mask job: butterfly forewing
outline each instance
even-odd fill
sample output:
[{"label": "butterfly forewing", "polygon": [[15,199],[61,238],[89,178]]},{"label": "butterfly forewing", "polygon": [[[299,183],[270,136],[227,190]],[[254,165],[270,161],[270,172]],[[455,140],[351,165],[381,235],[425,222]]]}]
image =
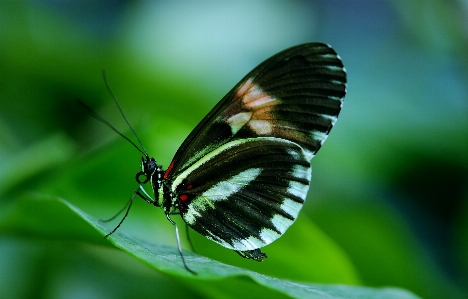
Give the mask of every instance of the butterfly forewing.
[{"label": "butterfly forewing", "polygon": [[235,139],[252,138],[260,136],[281,138],[295,142],[302,146],[310,159],[317,152],[336,120],[342,105],[342,100],[346,91],[346,75],[341,60],[330,46],[320,43],[311,43],[290,48],[275,55],[265,61],[252,71],[231,90],[196,127],[186,139],[175,155],[172,167],[176,171],[169,175],[175,176],[206,154],[223,144]]}]

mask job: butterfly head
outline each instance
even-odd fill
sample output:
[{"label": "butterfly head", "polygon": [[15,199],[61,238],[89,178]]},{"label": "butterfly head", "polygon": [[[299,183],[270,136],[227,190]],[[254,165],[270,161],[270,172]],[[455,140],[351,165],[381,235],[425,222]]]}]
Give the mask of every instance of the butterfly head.
[{"label": "butterfly head", "polygon": [[148,156],[144,157],[142,157],[141,170],[141,171],[136,174],[136,180],[138,184],[146,184],[147,182],[151,180],[152,176],[159,171],[160,171],[160,168],[157,164],[155,159]]}]

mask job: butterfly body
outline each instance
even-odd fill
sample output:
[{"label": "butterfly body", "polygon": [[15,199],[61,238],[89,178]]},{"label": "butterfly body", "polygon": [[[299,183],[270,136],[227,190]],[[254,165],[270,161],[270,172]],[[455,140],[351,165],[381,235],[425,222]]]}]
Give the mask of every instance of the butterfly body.
[{"label": "butterfly body", "polygon": [[[137,181],[140,186],[136,193],[146,201],[162,208],[168,219],[175,225],[169,216],[178,212],[188,226],[209,239],[227,248],[234,250],[244,257],[259,261],[267,257],[259,248],[267,245],[279,238],[295,221],[306,198],[311,178],[311,168],[310,161],[326,139],[340,112],[346,91],[346,73],[339,57],[330,46],[319,43],[310,43],[284,50],[263,62],[236,85],[195,128],[179,148],[167,170],[163,170],[154,159],[147,156],[142,159],[142,171],[137,174]],[[150,181],[156,199],[149,197],[141,186]]]}]

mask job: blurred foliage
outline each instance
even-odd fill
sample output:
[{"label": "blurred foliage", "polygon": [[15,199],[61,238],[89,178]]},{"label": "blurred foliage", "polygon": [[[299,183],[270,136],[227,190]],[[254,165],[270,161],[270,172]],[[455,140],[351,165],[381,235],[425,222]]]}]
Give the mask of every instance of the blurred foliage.
[{"label": "blurred foliage", "polygon": [[[468,6],[465,1],[336,1],[216,2],[52,1],[0,1],[0,209],[0,298],[178,298],[285,297],[322,298],[311,290],[339,298],[371,297],[412,298],[411,294],[391,287],[404,288],[424,298],[468,298],[468,26]],[[349,75],[348,95],[340,119],[318,156],[312,161],[314,172],[310,194],[298,220],[281,239],[264,249],[270,257],[262,263],[250,262],[194,233],[190,233],[197,255],[184,250],[196,269],[204,265],[198,278],[185,273],[176,254],[174,231],[161,211],[137,201],[112,243],[102,238],[97,219],[110,217],[125,204],[135,187],[134,175],[139,169],[140,157],[133,147],[85,113],[74,99],[81,98],[127,135],[129,132],[106,90],[99,70],[105,68],[112,88],[147,149],[165,167],[178,147],[194,126],[235,83],[262,60],[286,47],[310,41],[329,42],[343,58]],[[140,257],[138,251],[121,245],[118,240],[153,246]],[[146,258],[159,254],[163,262],[150,263]]]}]

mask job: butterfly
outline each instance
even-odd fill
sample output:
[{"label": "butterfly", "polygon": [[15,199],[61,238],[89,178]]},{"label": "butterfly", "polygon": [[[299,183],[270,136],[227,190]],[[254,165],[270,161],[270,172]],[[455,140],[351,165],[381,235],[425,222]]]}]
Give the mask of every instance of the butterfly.
[{"label": "butterfly", "polygon": [[[182,252],[176,223],[170,217],[178,213],[188,226],[200,234],[224,247],[235,251],[244,258],[261,261],[268,256],[260,249],[281,237],[297,218],[306,198],[311,180],[311,160],[321,147],[335,123],[342,107],[347,85],[346,72],[341,59],[330,46],[322,43],[308,43],[286,49],[269,58],[252,70],[229,92],[218,103],[201,121],[188,136],[177,151],[169,166],[165,169],[153,158],[148,155],[136,133],[132,130],[140,143],[142,150],[127,138],[142,154],[142,169],[135,175],[138,186],[128,204],[127,213],[110,235],[118,228],[125,218],[136,194],[151,205],[162,208],[167,218],[175,227],[179,253],[185,268],[195,274],[186,264]],[[142,186],[151,184],[154,198],[149,195]],[[131,127],[112,93],[109,89],[127,123]]]}]

